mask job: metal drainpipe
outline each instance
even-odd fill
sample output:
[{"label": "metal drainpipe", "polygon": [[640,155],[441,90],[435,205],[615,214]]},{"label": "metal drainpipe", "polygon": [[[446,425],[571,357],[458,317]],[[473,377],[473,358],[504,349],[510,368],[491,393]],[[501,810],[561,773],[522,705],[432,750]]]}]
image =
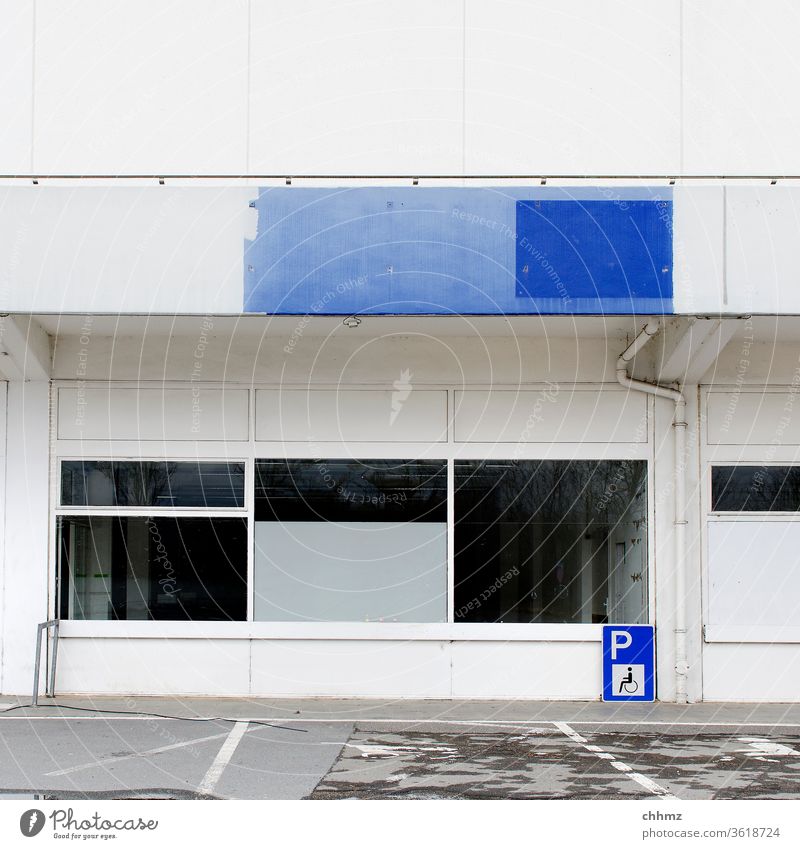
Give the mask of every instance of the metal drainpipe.
[{"label": "metal drainpipe", "polygon": [[674,543],[676,608],[675,613],[675,678],[676,702],[685,704],[687,700],[687,679],[688,669],[686,639],[686,611],[685,606],[686,566],[685,562],[686,540],[684,459],[686,440],[686,400],[681,390],[630,378],[627,370],[628,364],[635,356],[661,328],[661,321],[651,319],[617,360],[616,373],[618,382],[628,389],[642,392],[673,401],[675,408],[673,422],[675,461],[674,460],[675,496]]}]

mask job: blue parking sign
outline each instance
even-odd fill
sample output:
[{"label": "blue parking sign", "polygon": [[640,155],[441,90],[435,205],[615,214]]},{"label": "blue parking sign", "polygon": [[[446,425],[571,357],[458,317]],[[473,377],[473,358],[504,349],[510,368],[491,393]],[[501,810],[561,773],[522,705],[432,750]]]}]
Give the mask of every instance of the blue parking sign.
[{"label": "blue parking sign", "polygon": [[655,700],[655,654],[654,625],[604,625],[602,638],[603,658],[603,701],[614,702],[650,702]]}]

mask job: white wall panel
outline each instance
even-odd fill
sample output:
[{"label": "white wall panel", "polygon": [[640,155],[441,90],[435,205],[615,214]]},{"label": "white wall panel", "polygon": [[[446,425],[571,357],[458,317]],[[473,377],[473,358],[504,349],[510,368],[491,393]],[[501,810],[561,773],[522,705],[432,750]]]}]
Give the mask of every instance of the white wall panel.
[{"label": "white wall panel", "polygon": [[647,0],[635,3],[599,3],[588,0],[537,0],[527,3],[466,1],[466,93],[465,97],[466,173],[493,174],[669,174],[679,171],[679,114],[680,92],[679,0]]},{"label": "white wall panel", "polygon": [[452,649],[453,667],[453,698],[512,698],[597,700],[601,693],[601,649],[599,643],[511,643],[497,642],[475,643],[453,643]]},{"label": "white wall panel", "polygon": [[733,186],[727,188],[727,273],[728,309],[745,313],[800,313],[800,268],[797,262],[797,242],[800,229],[800,190],[796,186]]},{"label": "white wall panel", "polygon": [[[600,649],[599,644],[474,643],[334,641],[257,641],[252,643],[252,685],[250,681],[250,643],[246,640],[85,639],[72,637],[61,642],[56,687],[60,693],[98,693],[299,696],[327,695],[390,698],[547,698],[597,700],[601,692]],[[800,647],[789,645],[749,645],[707,644],[704,657],[704,699],[711,701],[791,702],[800,700]]]},{"label": "white wall panel", "polygon": [[[7,437],[6,428],[8,408],[7,404],[8,388],[8,381],[0,381],[0,480],[3,484],[0,488],[0,540],[5,540],[5,522],[7,497],[6,474]],[[5,618],[5,543],[0,543],[0,612]],[[3,661],[4,655],[3,645],[5,634],[5,628],[0,623],[0,693],[6,692],[4,688],[4,665]]]},{"label": "white wall panel", "polygon": [[34,4],[29,0],[3,0],[0,17],[0,116],[0,173],[6,176],[31,172],[33,46]]},{"label": "white wall panel", "polygon": [[707,701],[772,702],[800,702],[800,646],[794,645],[766,644],[745,645],[727,644],[705,644],[703,659],[703,698]]},{"label": "white wall panel", "polygon": [[252,645],[252,694],[283,696],[335,696],[387,698],[450,698],[450,644],[445,642],[317,641],[255,641]]},{"label": "white wall panel", "polygon": [[261,2],[252,3],[250,161],[252,172],[276,174],[372,174],[453,173],[462,167],[462,0],[389,0],[351,4],[331,3],[326,0],[295,0],[291,3]]},{"label": "white wall panel", "polygon": [[439,442],[447,440],[447,392],[434,390],[412,390],[408,393],[377,390],[257,390],[256,395],[256,439],[261,441],[360,442],[380,441]]},{"label": "white wall panel", "polygon": [[193,389],[79,388],[61,387],[58,392],[58,438],[72,440],[138,440],[142,441],[183,440],[207,441],[212,440],[242,441],[248,439],[248,390],[222,390],[197,386]]},{"label": "white wall panel", "polygon": [[37,0],[37,36],[35,168],[39,173],[102,174],[242,174],[246,168],[248,4],[237,0],[173,0],[169,3],[147,0],[132,3],[125,0],[84,0],[66,5],[58,0]]},{"label": "white wall panel", "polygon": [[709,628],[718,627],[745,626],[741,632],[746,636],[747,626],[755,626],[762,639],[764,629],[774,628],[774,639],[778,638],[781,629],[796,628],[800,631],[800,609],[797,604],[800,593],[800,569],[797,564],[800,547],[800,522],[756,521],[740,519],[736,521],[709,521],[708,526],[708,571],[709,583],[707,624]]},{"label": "white wall panel", "polygon": [[765,0],[757,4],[743,0],[686,0],[684,7],[684,173],[717,175],[800,174],[800,118],[794,94],[800,85],[800,60],[796,51],[800,33],[800,7],[791,0]]},{"label": "white wall panel", "polygon": [[608,390],[577,390],[553,386],[542,390],[469,390],[456,392],[455,405],[455,441],[460,442],[518,443],[539,442],[647,442],[647,398],[642,393]]},{"label": "white wall panel", "polygon": [[64,637],[59,654],[57,689],[62,692],[158,694],[162,693],[219,695],[368,697],[379,698],[486,698],[573,699],[597,700],[601,692],[600,645],[596,642],[478,642],[291,639],[287,640],[122,638]]},{"label": "white wall panel", "polygon": [[[243,251],[245,238],[255,235],[255,214],[247,205],[255,190],[245,188],[97,187],[14,187],[0,188],[0,269],[8,270],[10,284],[0,288],[0,308],[7,311],[177,313],[241,312],[243,301]],[[192,359],[183,368],[185,376],[192,373]],[[198,321],[195,344],[202,332]]]},{"label": "white wall panel", "polygon": [[674,206],[673,256],[674,284],[673,308],[676,313],[695,314],[700,312],[721,313],[726,311],[727,295],[725,278],[724,241],[725,189],[721,186],[695,186],[678,186],[673,190]]},{"label": "white wall panel", "polygon": [[[31,167],[31,114],[34,110],[34,170],[72,174],[411,173],[714,174],[783,174],[800,172],[800,121],[791,98],[800,78],[795,48],[800,32],[800,13],[792,0],[768,0],[756,6],[743,0],[685,0],[681,24],[681,0],[594,3],[589,0],[534,0],[530,3],[393,0],[345,5],[308,0],[291,3],[196,0],[126,2],[37,0],[36,7],[36,69],[32,57],[34,3],[8,0],[0,27],[0,104],[7,119],[0,134],[0,173],[28,172]],[[683,85],[683,124],[679,126]]]},{"label": "white wall panel", "polygon": [[707,404],[707,441],[709,445],[800,445],[800,405],[797,401],[797,386],[794,392],[788,389],[784,391],[730,392],[709,392]]},{"label": "white wall panel", "polygon": [[3,550],[3,607],[0,611],[0,627],[2,631],[3,693],[30,694],[33,677],[36,625],[48,619],[48,588],[53,579],[48,567],[48,545],[50,536],[49,501],[49,423],[50,385],[45,381],[11,381],[7,386],[7,450],[4,485],[6,489],[4,535],[1,541]]},{"label": "white wall panel", "polygon": [[57,691],[79,693],[220,695],[247,695],[249,686],[249,643],[245,640],[98,639],[71,638],[62,640],[59,647],[56,685]]}]

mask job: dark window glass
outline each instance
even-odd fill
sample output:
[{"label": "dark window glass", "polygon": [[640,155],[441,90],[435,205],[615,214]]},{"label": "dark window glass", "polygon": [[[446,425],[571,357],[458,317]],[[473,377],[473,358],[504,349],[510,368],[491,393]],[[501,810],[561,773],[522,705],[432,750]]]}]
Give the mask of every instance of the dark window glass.
[{"label": "dark window glass", "polygon": [[61,465],[61,502],[63,506],[178,507],[244,507],[244,463],[178,461],[174,462],[146,461],[63,461]]},{"label": "dark window glass", "polygon": [[447,622],[447,470],[446,461],[362,460],[331,460],[266,460],[256,461],[255,496],[254,617],[257,621],[320,621]]},{"label": "dark window glass", "polygon": [[446,461],[396,460],[257,460],[255,467],[255,521],[293,521],[426,522],[445,522],[447,515],[446,504],[447,484]]},{"label": "dark window glass", "polygon": [[247,607],[247,520],[240,518],[73,516],[58,518],[59,569],[61,618],[100,620],[245,620]]},{"label": "dark window glass", "polygon": [[800,466],[713,466],[712,471],[712,511],[760,511],[793,512],[800,510]]},{"label": "dark window glass", "polygon": [[647,620],[646,462],[637,461],[455,461],[455,622],[506,622],[635,623]]}]

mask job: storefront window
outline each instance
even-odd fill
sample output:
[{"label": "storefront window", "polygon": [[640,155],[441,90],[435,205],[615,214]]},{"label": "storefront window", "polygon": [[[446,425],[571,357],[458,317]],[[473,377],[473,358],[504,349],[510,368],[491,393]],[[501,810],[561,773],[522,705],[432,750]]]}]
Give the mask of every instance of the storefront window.
[{"label": "storefront window", "polygon": [[244,504],[244,463],[165,461],[100,461],[66,460],[61,463],[61,502],[62,506],[175,507],[242,508]]},{"label": "storefront window", "polygon": [[725,465],[712,467],[712,512],[800,512],[800,466],[784,466],[770,465],[748,466]]},{"label": "storefront window", "polygon": [[96,516],[59,516],[58,532],[61,618],[91,620],[245,620],[247,608],[247,522],[245,518]]},{"label": "storefront window", "polygon": [[646,463],[642,461],[455,461],[455,622],[568,623],[634,623],[647,621]]},{"label": "storefront window", "polygon": [[331,459],[327,460],[256,460],[255,482],[255,619],[266,621],[343,621],[442,622],[447,621],[447,477],[445,461]]}]

